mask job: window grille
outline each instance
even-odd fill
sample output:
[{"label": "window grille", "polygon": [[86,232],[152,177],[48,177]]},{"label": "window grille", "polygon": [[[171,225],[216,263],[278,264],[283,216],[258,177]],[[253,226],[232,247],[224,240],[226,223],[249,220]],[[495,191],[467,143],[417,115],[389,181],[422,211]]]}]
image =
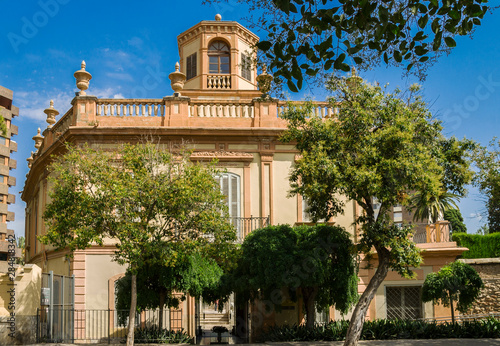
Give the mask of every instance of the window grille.
[{"label": "window grille", "polygon": [[403,286],[399,287],[386,287],[386,294],[387,316],[388,319],[413,319],[422,318],[421,286]]}]

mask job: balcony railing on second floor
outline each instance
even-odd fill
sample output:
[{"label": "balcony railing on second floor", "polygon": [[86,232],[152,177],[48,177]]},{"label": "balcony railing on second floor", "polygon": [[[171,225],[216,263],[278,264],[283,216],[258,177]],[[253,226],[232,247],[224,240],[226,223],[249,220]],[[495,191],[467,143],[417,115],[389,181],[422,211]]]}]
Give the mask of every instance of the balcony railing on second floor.
[{"label": "balcony railing on second floor", "polygon": [[439,221],[434,224],[430,224],[426,226],[425,230],[418,230],[415,234],[413,239],[415,243],[432,243],[451,242],[451,224],[447,221]]},{"label": "balcony railing on second floor", "polygon": [[270,225],[270,217],[269,216],[265,217],[233,217],[232,222],[236,229],[237,235],[238,240],[237,241],[241,243],[248,234],[253,231],[260,228],[266,227]]}]

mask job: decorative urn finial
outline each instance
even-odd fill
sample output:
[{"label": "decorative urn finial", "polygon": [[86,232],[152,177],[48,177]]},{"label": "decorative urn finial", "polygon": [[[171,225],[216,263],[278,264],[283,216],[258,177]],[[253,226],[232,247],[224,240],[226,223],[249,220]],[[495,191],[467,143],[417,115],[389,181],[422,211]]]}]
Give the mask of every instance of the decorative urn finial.
[{"label": "decorative urn finial", "polygon": [[85,90],[87,90],[89,86],[89,82],[92,78],[91,74],[85,70],[86,66],[86,65],[85,61],[82,61],[81,65],[81,69],[75,72],[74,76],[76,80],[76,85],[79,90],[80,88],[79,96],[85,96],[86,94]]},{"label": "decorative urn finial", "polygon": [[179,97],[177,96],[181,96],[180,92],[183,88],[184,84],[186,80],[186,76],[184,73],[180,72],[180,66],[178,61],[175,65],[175,72],[173,72],[169,74],[169,78],[171,81],[171,86],[174,91],[174,96]]},{"label": "decorative urn finial", "polygon": [[38,150],[41,146],[44,138],[41,134],[41,132],[40,128],[38,128],[37,133],[38,134],[31,138],[35,141],[35,148]]},{"label": "decorative urn finial", "polygon": [[262,72],[261,74],[257,76],[256,80],[257,80],[259,90],[262,92],[264,98],[267,98],[269,92],[271,88],[271,83],[273,79],[273,75],[267,73],[267,66],[264,64],[262,67]]},{"label": "decorative urn finial", "polygon": [[221,21],[222,18],[220,14],[216,14],[215,17],[215,21]]},{"label": "decorative urn finial", "polygon": [[44,110],[44,112],[47,116],[46,122],[49,124],[48,127],[50,129],[56,121],[55,118],[60,113],[55,109],[54,108],[54,104],[53,100],[50,100],[50,107]]},{"label": "decorative urn finial", "polygon": [[347,76],[347,81],[349,88],[350,88],[354,90],[362,83],[362,78],[358,75],[355,67],[352,67],[351,70],[351,74],[348,78]]},{"label": "decorative urn finial", "polygon": [[30,157],[26,159],[28,162],[28,168],[31,168],[32,167],[32,163],[34,159],[34,154],[32,151]]}]

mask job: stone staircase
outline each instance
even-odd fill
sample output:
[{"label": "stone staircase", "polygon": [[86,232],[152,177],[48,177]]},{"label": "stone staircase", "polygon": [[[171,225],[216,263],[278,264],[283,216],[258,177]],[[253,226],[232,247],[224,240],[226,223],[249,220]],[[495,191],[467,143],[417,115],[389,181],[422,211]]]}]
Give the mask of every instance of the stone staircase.
[{"label": "stone staircase", "polygon": [[206,312],[206,311],[202,313],[201,318],[201,323],[202,329],[206,330],[210,330],[215,326],[224,326],[231,330],[230,326],[229,313],[223,312],[224,313],[212,312]]}]

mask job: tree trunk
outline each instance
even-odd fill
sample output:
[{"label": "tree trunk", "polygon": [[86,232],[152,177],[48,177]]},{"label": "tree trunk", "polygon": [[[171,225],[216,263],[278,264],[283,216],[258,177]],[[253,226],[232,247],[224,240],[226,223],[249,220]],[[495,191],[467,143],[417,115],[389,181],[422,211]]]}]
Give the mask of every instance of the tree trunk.
[{"label": "tree trunk", "polygon": [[137,302],[137,276],[134,274],[132,274],[131,279],[131,301],[129,315],[129,322],[127,340],[126,346],[133,346],[134,344],[134,336],[135,318]]},{"label": "tree trunk", "polygon": [[164,290],[161,290],[159,294],[159,328],[160,330],[163,329],[163,317],[165,301],[166,293]]},{"label": "tree trunk", "polygon": [[378,257],[378,267],[375,273],[354,309],[349,325],[344,344],[344,346],[357,346],[363,327],[367,310],[378,288],[385,278],[389,268],[389,250],[385,248],[377,249]]},{"label": "tree trunk", "polygon": [[311,329],[314,327],[315,323],[316,312],[315,309],[315,300],[317,293],[317,288],[301,288],[304,303],[306,310],[306,327],[307,329]]},{"label": "tree trunk", "polygon": [[451,294],[449,294],[450,298],[451,313],[452,321],[453,325],[455,323],[454,308],[453,303],[453,299],[451,298]]}]

